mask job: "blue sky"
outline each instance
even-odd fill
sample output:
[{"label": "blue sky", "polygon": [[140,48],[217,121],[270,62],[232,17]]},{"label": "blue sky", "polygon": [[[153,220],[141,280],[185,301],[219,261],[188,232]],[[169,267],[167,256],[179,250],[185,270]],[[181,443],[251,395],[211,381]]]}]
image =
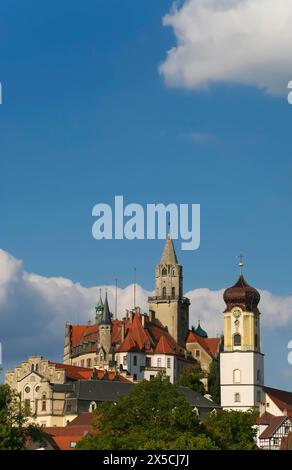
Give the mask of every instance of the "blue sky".
[{"label": "blue sky", "polygon": [[[232,81],[215,81],[209,88],[170,86],[158,69],[166,59],[167,51],[177,44],[173,28],[162,24],[163,17],[170,11],[172,2],[164,0],[87,0],[86,4],[79,1],[21,2],[10,0],[1,2],[0,80],[3,88],[3,103],[0,107],[0,247],[24,262],[26,271],[45,276],[63,276],[88,286],[113,283],[116,276],[122,288],[133,282],[133,267],[137,267],[138,282],[150,291],[154,286],[153,272],[163,246],[163,241],[96,241],[91,236],[93,206],[101,201],[112,204],[115,195],[122,194],[126,202],[149,203],[201,203],[201,245],[198,251],[177,253],[184,267],[185,290],[200,288],[221,289],[233,283],[237,275],[237,256],[242,250],[246,257],[246,275],[251,284],[280,296],[291,296],[292,255],[291,240],[291,145],[292,111],[284,94],[269,93],[249,83],[239,84]],[[284,89],[292,76],[292,67],[290,76],[284,77]]]}]

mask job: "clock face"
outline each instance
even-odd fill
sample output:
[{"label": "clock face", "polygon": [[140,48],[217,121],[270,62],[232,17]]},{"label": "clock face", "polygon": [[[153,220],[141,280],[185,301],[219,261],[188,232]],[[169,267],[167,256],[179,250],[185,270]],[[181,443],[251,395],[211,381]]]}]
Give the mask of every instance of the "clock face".
[{"label": "clock face", "polygon": [[239,318],[241,316],[241,312],[238,308],[237,310],[234,310],[233,315],[235,318]]}]

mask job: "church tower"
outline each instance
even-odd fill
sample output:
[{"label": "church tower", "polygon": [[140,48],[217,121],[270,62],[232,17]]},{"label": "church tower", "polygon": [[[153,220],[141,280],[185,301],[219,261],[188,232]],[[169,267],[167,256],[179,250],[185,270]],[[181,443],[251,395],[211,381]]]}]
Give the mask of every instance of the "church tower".
[{"label": "church tower", "polygon": [[224,409],[245,411],[259,407],[262,396],[262,387],[264,384],[264,356],[261,352],[260,347],[260,313],[258,309],[258,305],[260,301],[260,294],[256,289],[248,285],[242,273],[243,263],[241,260],[240,265],[240,275],[236,283],[231,287],[225,290],[224,295],[224,300],[226,304],[226,308],[224,312],[224,351],[220,355],[220,374],[221,396],[221,405]]},{"label": "church tower", "polygon": [[112,350],[112,324],[110,312],[108,303],[107,292],[106,294],[104,304],[103,313],[102,318],[99,324],[99,341],[100,349],[99,353],[100,358],[100,362],[104,363],[108,363],[110,360],[110,354]]},{"label": "church tower", "polygon": [[163,253],[160,262],[156,267],[156,283],[155,296],[148,299],[150,312],[154,312],[155,317],[165,326],[167,326],[169,334],[181,345],[185,347],[185,342],[189,326],[189,307],[190,303],[189,299],[183,297],[183,271],[182,267],[178,262],[170,233],[167,238]]}]

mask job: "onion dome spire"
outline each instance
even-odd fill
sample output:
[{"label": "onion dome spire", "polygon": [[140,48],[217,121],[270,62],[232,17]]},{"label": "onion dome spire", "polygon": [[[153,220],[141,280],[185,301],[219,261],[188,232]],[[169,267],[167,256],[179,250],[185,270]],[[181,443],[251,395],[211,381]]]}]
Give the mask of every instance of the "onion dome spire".
[{"label": "onion dome spire", "polygon": [[203,338],[208,338],[208,335],[206,331],[202,329],[201,325],[200,324],[200,320],[198,320],[198,325],[196,329],[195,328],[195,333],[199,336]]},{"label": "onion dome spire", "polygon": [[260,295],[258,291],[247,283],[243,275],[243,270],[244,264],[242,255],[240,255],[240,260],[239,264],[240,272],[239,278],[235,284],[225,290],[223,297],[227,307],[225,311],[229,311],[236,306],[241,308],[246,311],[258,311],[258,305],[260,301]]},{"label": "onion dome spire", "polygon": [[96,312],[96,313],[101,312],[103,312],[104,306],[101,295],[101,290],[100,288],[100,293],[99,300],[98,300],[95,308]]}]

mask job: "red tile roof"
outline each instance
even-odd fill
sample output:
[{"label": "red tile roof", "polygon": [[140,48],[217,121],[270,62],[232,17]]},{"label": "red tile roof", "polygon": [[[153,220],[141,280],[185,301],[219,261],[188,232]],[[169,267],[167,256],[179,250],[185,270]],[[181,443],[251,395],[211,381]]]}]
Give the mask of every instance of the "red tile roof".
[{"label": "red tile roof", "polygon": [[170,355],[175,354],[175,352],[172,346],[168,340],[164,335],[161,335],[157,345],[155,349],[155,353],[158,354],[166,354]]},{"label": "red tile roof", "polygon": [[198,343],[212,358],[216,358],[218,356],[220,344],[221,342],[221,338],[204,338],[195,333],[194,331],[190,330],[187,336],[186,343]]},{"label": "red tile roof", "polygon": [[270,425],[271,422],[274,417],[275,416],[267,412],[266,412],[259,416],[256,421],[258,425]]},{"label": "red tile roof", "polygon": [[76,443],[83,439],[86,435],[92,433],[93,429],[91,425],[68,425],[65,427],[43,427],[42,432],[50,436],[56,444],[60,450],[74,450],[75,447],[71,447],[70,443]]},{"label": "red tile roof", "polygon": [[268,439],[272,438],[275,433],[278,429],[288,418],[287,416],[273,416],[268,426],[262,433],[259,437],[259,439]]},{"label": "red tile roof", "polygon": [[93,369],[70,365],[68,364],[50,362],[48,363],[54,365],[56,369],[63,370],[65,370],[66,376],[67,379],[76,380],[82,379],[84,380],[88,380],[92,377]]},{"label": "red tile roof", "polygon": [[262,387],[265,392],[281,411],[286,411],[289,416],[292,416],[292,392],[285,391],[268,387]]},{"label": "red tile roof", "polygon": [[124,340],[118,349],[119,352],[139,351],[149,353],[158,353],[169,354],[184,355],[184,348],[178,345],[172,337],[159,321],[150,322],[146,317],[145,321],[145,325],[142,324],[142,316],[138,313],[134,313],[132,316],[132,321],[128,321],[126,324],[126,335]]},{"label": "red tile roof", "polygon": [[70,422],[67,424],[67,428],[69,426],[91,426],[92,421],[93,417],[93,413],[88,412],[85,412],[81,413],[75,418]]}]

